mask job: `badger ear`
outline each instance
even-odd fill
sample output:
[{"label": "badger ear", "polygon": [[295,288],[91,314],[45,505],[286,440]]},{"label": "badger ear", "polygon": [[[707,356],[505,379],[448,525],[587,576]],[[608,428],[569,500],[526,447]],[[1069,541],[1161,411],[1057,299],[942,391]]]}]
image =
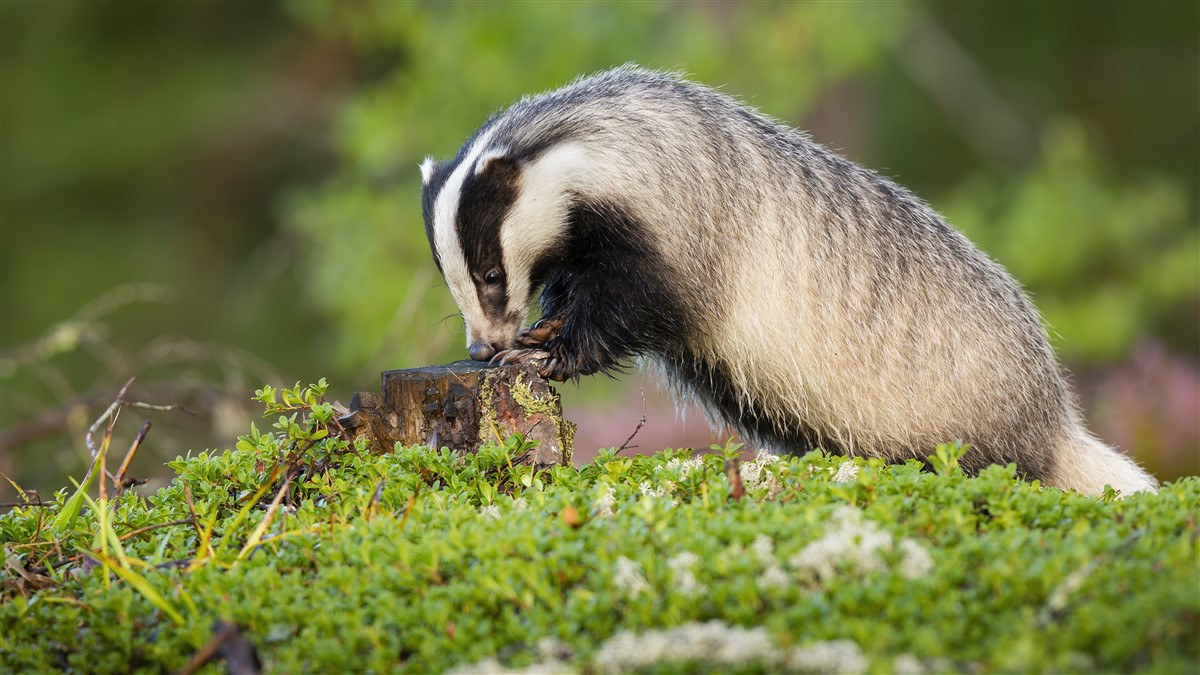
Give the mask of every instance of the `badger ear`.
[{"label": "badger ear", "polygon": [[481,175],[490,168],[501,164],[512,165],[512,160],[508,157],[509,153],[509,148],[500,147],[498,148],[491,148],[482,153],[476,161],[474,174],[477,176]]},{"label": "badger ear", "polygon": [[423,185],[428,185],[436,168],[436,162],[431,156],[427,156],[420,165],[420,168],[423,180]]}]

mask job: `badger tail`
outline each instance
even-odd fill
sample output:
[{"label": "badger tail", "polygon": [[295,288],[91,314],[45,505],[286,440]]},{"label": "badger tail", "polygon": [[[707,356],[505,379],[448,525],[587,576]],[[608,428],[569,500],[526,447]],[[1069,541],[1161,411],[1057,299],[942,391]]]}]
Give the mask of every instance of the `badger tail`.
[{"label": "badger tail", "polygon": [[1084,494],[1101,495],[1107,483],[1124,495],[1145,491],[1157,492],[1158,482],[1132,459],[1100,441],[1078,426],[1057,448],[1055,465],[1044,482],[1049,485],[1066,489],[1072,489]]}]

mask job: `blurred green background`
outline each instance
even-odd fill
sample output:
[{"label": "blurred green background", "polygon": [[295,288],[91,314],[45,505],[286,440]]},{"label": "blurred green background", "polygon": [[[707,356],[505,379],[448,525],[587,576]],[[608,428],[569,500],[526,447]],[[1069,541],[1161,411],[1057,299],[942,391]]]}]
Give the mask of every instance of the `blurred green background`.
[{"label": "blurred green background", "polygon": [[[116,428],[114,451],[121,455],[145,418],[155,421],[130,474],[161,478],[163,459],[191,449],[227,448],[259,413],[248,398],[258,385],[330,378],[337,398],[378,387],[378,371],[464,358],[461,322],[430,258],[420,221],[418,164],[427,153],[446,158],[491,113],[520,97],[626,61],[684,71],[814,135],[815,139],[915,190],[1012,271],[1033,295],[1073,376],[1093,429],[1165,479],[1200,472],[1200,226],[1200,3],[639,3],[179,2],[6,2],[0,3],[0,471],[45,496],[85,470],[84,433],[128,378],[137,376],[127,399],[186,405],[194,414],[126,410]],[[644,412],[649,422],[634,441],[641,449],[708,444],[711,435],[696,411],[677,411],[651,381],[631,376],[616,384],[597,377],[564,387],[568,415],[581,422],[580,448],[622,445]],[[16,498],[11,483],[0,481],[0,502]]]}]

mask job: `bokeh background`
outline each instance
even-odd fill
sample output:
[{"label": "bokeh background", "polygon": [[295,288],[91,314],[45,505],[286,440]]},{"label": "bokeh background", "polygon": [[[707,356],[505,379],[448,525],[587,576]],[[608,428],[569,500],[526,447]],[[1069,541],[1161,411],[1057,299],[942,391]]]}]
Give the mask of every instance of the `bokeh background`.
[{"label": "bokeh background", "polygon": [[[155,422],[129,473],[162,480],[164,459],[192,450],[229,447],[259,414],[248,398],[259,385],[329,378],[335,398],[377,388],[379,371],[464,358],[461,322],[429,256],[420,220],[418,163],[427,154],[446,158],[488,114],[521,97],[624,62],[683,70],[811,133],[821,142],[915,190],[1015,274],[1044,314],[1096,433],[1130,452],[1163,479],[1200,472],[1200,226],[1200,4],[1176,2],[1008,3],[655,3],[173,2],[5,2],[0,3],[0,471],[0,502],[15,500],[14,483],[45,496],[85,471],[84,433],[128,378],[137,376],[127,399],[186,406],[193,414],[126,410],[116,427],[114,452],[122,455],[145,418]],[[634,442],[641,450],[706,445],[714,439],[696,410],[677,410],[653,381],[632,375],[615,382],[595,377],[563,388],[568,415],[580,422],[579,450],[618,446],[647,418]]]}]

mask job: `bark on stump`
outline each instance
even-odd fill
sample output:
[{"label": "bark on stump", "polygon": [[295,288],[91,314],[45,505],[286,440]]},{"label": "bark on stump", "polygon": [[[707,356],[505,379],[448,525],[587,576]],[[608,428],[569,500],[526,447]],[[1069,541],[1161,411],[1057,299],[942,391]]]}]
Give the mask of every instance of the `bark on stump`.
[{"label": "bark on stump", "polygon": [[494,367],[471,361],[460,361],[450,364],[411,369],[386,371],[381,376],[381,393],[359,392],[352,397],[349,414],[339,419],[349,438],[367,437],[375,451],[390,452],[398,442],[403,445],[426,445],[432,448],[447,447],[458,453],[475,453],[483,442],[502,442],[515,432],[539,443],[520,462],[537,466],[570,464],[575,425],[563,419],[559,394],[529,366]]}]

